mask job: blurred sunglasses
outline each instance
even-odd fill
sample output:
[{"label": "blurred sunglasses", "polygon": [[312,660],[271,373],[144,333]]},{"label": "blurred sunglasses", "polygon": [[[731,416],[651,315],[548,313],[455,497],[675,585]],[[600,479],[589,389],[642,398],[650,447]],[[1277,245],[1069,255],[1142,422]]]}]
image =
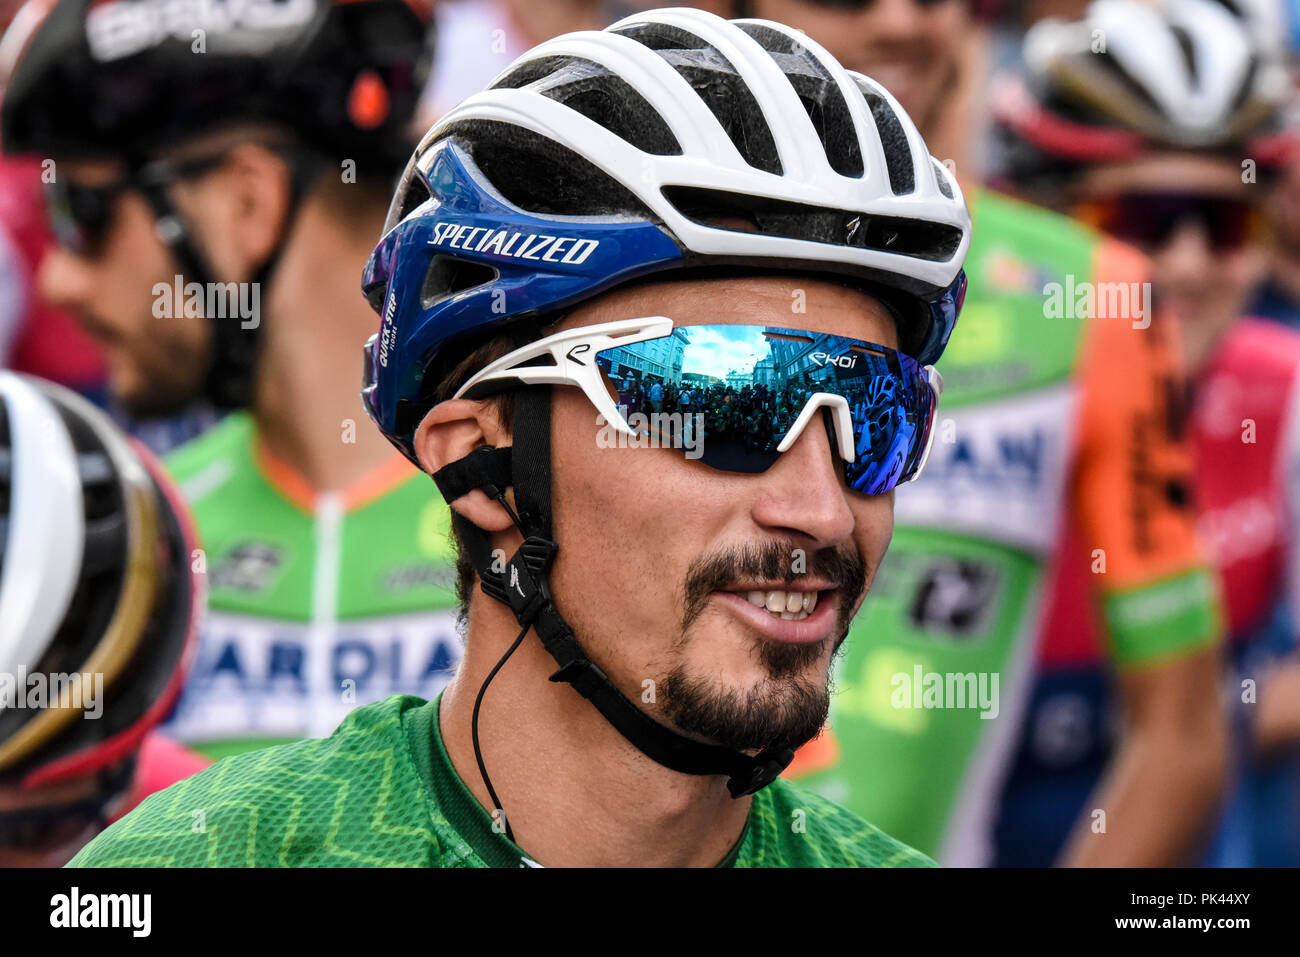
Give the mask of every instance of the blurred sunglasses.
[{"label": "blurred sunglasses", "polygon": [[608,425],[634,441],[628,444],[678,448],[716,470],[762,473],[787,451],[822,410],[829,412],[828,432],[850,490],[878,495],[919,476],[928,456],[942,380],[938,372],[893,349],[853,338],[792,328],[723,324],[677,326],[667,317],[648,317],[592,325],[554,334],[517,350],[486,366],[457,391],[456,398],[479,398],[519,385],[559,384],[580,387]]},{"label": "blurred sunglasses", "polygon": [[1074,205],[1071,210],[1075,218],[1115,237],[1147,250],[1163,247],[1183,223],[1190,221],[1200,224],[1215,252],[1229,252],[1264,235],[1264,218],[1254,202],[1241,199],[1175,192],[1117,194],[1084,201]]},{"label": "blurred sunglasses", "polygon": [[97,186],[80,184],[59,176],[45,187],[46,206],[55,237],[61,246],[82,255],[93,254],[100,250],[114,223],[118,199],[128,190],[154,186],[164,186],[179,180],[201,175],[219,166],[226,159],[224,153],[182,162],[154,161],[119,179]]},{"label": "blurred sunglasses", "polygon": [[113,224],[117,200],[131,185],[130,180],[124,179],[97,186],[80,185],[63,178],[46,185],[45,195],[49,219],[57,241],[62,246],[79,254],[92,253],[99,249]]}]

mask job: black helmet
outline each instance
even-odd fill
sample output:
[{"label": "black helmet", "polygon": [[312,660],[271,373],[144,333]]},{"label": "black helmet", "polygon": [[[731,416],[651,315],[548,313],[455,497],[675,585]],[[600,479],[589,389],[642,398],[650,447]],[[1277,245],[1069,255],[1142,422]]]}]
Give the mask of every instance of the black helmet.
[{"label": "black helmet", "polygon": [[413,117],[428,70],[430,8],[400,0],[206,0],[59,0],[43,18],[29,9],[18,16],[5,40],[7,59],[15,61],[3,98],[3,138],[6,151],[93,157],[135,158],[199,132],[238,120],[265,120],[294,129],[304,143],[333,157],[386,163],[398,169],[410,151],[402,130]]}]

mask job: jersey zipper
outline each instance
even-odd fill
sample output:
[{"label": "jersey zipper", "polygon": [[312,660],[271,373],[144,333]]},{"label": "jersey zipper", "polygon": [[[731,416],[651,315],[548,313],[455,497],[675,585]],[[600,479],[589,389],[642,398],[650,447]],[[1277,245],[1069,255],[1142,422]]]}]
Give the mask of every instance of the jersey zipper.
[{"label": "jersey zipper", "polygon": [[[329,694],[342,694],[343,688],[332,688],[334,663],[331,654],[336,639],[341,569],[341,539],[343,512],[342,496],[336,492],[327,492],[317,497],[314,509],[315,540],[312,591],[311,643],[313,659],[317,662],[319,687],[330,688]],[[320,729],[320,702],[309,694],[309,718],[307,732],[310,737],[328,734],[333,728]]]}]

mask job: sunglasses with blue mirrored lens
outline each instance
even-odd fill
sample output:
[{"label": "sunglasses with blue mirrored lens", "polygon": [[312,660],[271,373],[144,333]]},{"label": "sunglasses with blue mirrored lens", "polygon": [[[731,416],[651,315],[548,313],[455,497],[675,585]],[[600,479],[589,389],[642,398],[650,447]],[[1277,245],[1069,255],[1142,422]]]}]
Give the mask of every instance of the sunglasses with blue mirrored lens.
[{"label": "sunglasses with blue mirrored lens", "polygon": [[608,426],[637,443],[676,448],[716,469],[745,473],[763,472],[794,444],[813,419],[826,422],[849,489],[868,494],[884,493],[919,476],[928,455],[942,382],[938,372],[891,348],[853,338],[793,328],[735,324],[675,325],[670,318],[648,317],[582,327],[549,336],[489,364],[458,390],[457,397],[478,398],[515,385],[560,384],[581,387]]}]

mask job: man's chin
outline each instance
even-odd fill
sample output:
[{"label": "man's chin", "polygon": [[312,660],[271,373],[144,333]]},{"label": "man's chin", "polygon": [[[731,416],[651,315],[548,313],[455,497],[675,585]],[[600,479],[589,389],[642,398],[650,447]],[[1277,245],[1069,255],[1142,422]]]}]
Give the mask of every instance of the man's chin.
[{"label": "man's chin", "polygon": [[145,382],[135,376],[121,377],[115,375],[110,378],[110,391],[115,403],[133,419],[144,420],[165,419],[181,414],[199,397],[197,388],[193,390],[182,390],[169,384],[153,384]]},{"label": "man's chin", "polygon": [[827,719],[829,708],[829,689],[825,669],[809,663],[803,674],[761,678],[753,683],[737,687],[734,682],[725,687],[716,681],[676,670],[661,682],[662,703],[667,716],[675,727],[689,735],[739,751],[755,751],[770,747],[795,749],[815,737]]}]

